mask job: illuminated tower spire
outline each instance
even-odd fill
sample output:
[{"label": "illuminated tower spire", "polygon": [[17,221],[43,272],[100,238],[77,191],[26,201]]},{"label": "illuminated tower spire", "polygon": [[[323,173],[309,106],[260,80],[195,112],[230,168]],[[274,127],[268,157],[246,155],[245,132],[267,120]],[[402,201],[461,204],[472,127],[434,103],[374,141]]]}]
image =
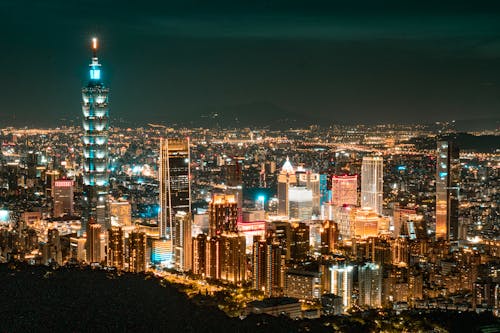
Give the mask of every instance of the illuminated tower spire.
[{"label": "illuminated tower spire", "polygon": [[92,38],[92,48],[93,56],[90,64],[89,79],[87,86],[82,89],[83,135],[82,134],[83,148],[83,171],[84,193],[84,210],[83,212],[84,222],[88,221],[90,217],[93,217],[97,223],[107,229],[110,227],[109,211],[107,202],[109,178],[108,171],[108,141],[109,113],[108,98],[109,90],[104,84],[102,80],[101,69],[101,65],[98,61],[97,54],[98,43],[96,38]]}]

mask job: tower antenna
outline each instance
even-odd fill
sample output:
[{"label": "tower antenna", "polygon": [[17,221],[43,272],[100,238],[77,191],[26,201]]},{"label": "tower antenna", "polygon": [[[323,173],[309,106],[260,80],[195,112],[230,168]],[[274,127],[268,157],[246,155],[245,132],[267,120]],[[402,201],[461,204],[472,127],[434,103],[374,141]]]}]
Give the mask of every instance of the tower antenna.
[{"label": "tower antenna", "polygon": [[93,37],[95,38],[92,38],[92,43],[93,57],[96,58],[97,56],[97,52],[98,42],[97,38]]}]

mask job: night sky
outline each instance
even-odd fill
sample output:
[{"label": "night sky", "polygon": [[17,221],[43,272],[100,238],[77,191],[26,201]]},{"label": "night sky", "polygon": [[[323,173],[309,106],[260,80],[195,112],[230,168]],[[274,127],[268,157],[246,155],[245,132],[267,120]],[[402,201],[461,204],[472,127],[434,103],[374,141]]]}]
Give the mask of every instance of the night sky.
[{"label": "night sky", "polygon": [[0,95],[0,126],[11,124],[35,126],[62,125],[62,118],[78,120],[80,116],[80,90],[87,78],[91,36],[100,38],[99,58],[103,66],[105,82],[111,87],[111,115],[136,123],[149,121],[168,123],[199,119],[201,115],[222,110],[228,113],[264,106],[292,113],[305,115],[327,122],[374,123],[389,122],[426,122],[442,120],[498,117],[500,108],[500,1],[380,1],[374,0],[234,1],[134,1],[84,1],[0,0],[0,61],[3,65]]}]

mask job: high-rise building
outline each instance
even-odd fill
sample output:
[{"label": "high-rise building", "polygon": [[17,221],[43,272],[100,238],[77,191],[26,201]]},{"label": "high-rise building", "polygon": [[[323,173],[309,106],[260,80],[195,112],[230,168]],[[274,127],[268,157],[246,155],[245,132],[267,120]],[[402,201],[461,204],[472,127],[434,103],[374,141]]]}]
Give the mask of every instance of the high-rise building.
[{"label": "high-rise building", "polygon": [[330,288],[329,292],[338,296],[342,297],[343,311],[344,312],[351,307],[352,303],[353,274],[353,266],[341,263],[329,267],[330,274],[329,279]]},{"label": "high-rise building", "polygon": [[363,157],[361,172],[361,207],[371,207],[377,214],[381,215],[383,206],[383,158],[378,156],[373,156],[371,157]]},{"label": "high-rise building", "polygon": [[236,159],[233,163],[225,166],[226,170],[226,189],[225,193],[230,195],[234,195],[236,199],[238,210],[238,221],[240,224],[243,220],[243,210],[242,212],[243,204],[243,186],[241,165],[241,161]]},{"label": "high-rise building", "polygon": [[358,175],[340,175],[338,176],[332,176],[332,204],[336,206],[350,205],[357,206],[358,202],[358,193],[357,189],[358,183]]},{"label": "high-rise building", "polygon": [[335,222],[330,220],[326,220],[322,223],[321,234],[321,251],[320,249],[321,254],[327,254],[333,252],[338,243],[339,237],[339,233],[338,224]]},{"label": "high-rise building", "polygon": [[389,228],[389,219],[379,216],[373,209],[368,207],[365,207],[361,209],[356,209],[354,212],[353,219],[351,220],[354,226],[354,236],[360,238],[377,237],[379,233],[379,230],[383,228],[383,224],[387,224],[387,231]]},{"label": "high-rise building", "polygon": [[101,254],[101,231],[102,225],[97,223],[92,216],[88,222],[86,228],[86,239],[87,237],[86,246],[86,261],[89,263],[99,263],[102,261]]},{"label": "high-rise building", "polygon": [[252,261],[252,277],[253,289],[263,291],[266,296],[278,296],[282,294],[284,285],[285,256],[283,252],[283,246],[277,240],[273,240],[273,238],[263,239],[256,235],[253,242]]},{"label": "high-rise building", "polygon": [[237,233],[238,231],[237,227],[238,209],[236,199],[234,195],[214,195],[211,202],[209,204],[209,236],[214,237],[225,232]]},{"label": "high-rise building", "polygon": [[320,174],[311,172],[312,171],[306,171],[298,174],[297,185],[299,186],[303,186],[311,191],[312,214],[318,216],[320,213],[320,201],[321,197],[320,186]]},{"label": "high-rise building", "polygon": [[296,185],[297,181],[294,169],[290,162],[288,156],[278,177],[278,186],[277,190],[278,202],[278,215],[283,216],[289,216],[289,192],[290,186]]},{"label": "high-rise building", "polygon": [[145,233],[141,232],[133,232],[129,234],[128,249],[128,266],[130,272],[142,272],[146,270],[146,237]]},{"label": "high-rise building", "polygon": [[173,238],[175,268],[180,271],[190,271],[192,268],[192,227],[191,214],[180,211],[181,212],[177,212],[174,218],[174,240]]},{"label": "high-rise building", "polygon": [[281,221],[273,221],[270,225],[270,229],[269,231],[271,236],[277,241],[278,241],[282,248],[282,252],[285,256],[286,260],[291,260],[291,246],[292,240],[291,225],[289,222]]},{"label": "high-rise building", "polygon": [[111,201],[110,206],[110,212],[112,225],[127,226],[132,226],[131,213],[131,204],[127,201],[121,200],[119,201]]},{"label": "high-rise building", "polygon": [[246,281],[246,268],[247,264],[246,257],[246,239],[244,235],[236,233],[225,232],[220,237],[220,267],[220,279],[233,283],[240,283]]},{"label": "high-rise building", "polygon": [[101,65],[98,61],[97,54],[97,39],[94,38],[92,47],[93,51],[92,61],[90,65],[90,79],[86,87],[82,89],[83,128],[84,132],[82,137],[83,145],[83,167],[84,201],[83,220],[85,225],[93,217],[96,223],[100,224],[103,228],[108,229],[110,226],[109,212],[107,207],[108,197],[109,176],[108,171],[108,144],[109,112],[108,99],[109,89],[103,83],[101,72]]},{"label": "high-rise building", "polygon": [[309,226],[305,223],[302,222],[298,223],[292,223],[291,228],[291,238],[290,251],[291,259],[298,260],[302,260],[306,258],[309,251],[310,239],[310,231]]},{"label": "high-rise building", "polygon": [[207,239],[206,256],[206,277],[218,280],[220,279],[221,275],[221,242],[220,236],[213,236]]},{"label": "high-rise building", "polygon": [[382,267],[377,264],[373,263],[366,263],[366,264],[358,268],[359,299],[359,306],[382,307]]},{"label": "high-rise building", "polygon": [[173,228],[175,214],[181,211],[187,213],[191,213],[190,167],[190,142],[189,138],[181,139],[172,139],[162,138],[160,141],[160,157],[159,161],[160,203],[159,226],[160,238],[165,239],[173,239]]},{"label": "high-rise building", "polygon": [[206,234],[200,234],[193,238],[192,245],[192,266],[193,274],[201,276],[206,276],[206,260],[207,242],[207,238]]},{"label": "high-rise building", "polygon": [[56,180],[54,183],[53,198],[54,202],[53,207],[53,214],[56,218],[64,214],[73,215],[73,180]]},{"label": "high-rise building", "polygon": [[108,231],[107,266],[114,267],[121,270],[124,266],[124,236],[123,231],[121,227],[112,226]]},{"label": "high-rise building", "polygon": [[440,141],[437,143],[436,176],[436,239],[449,240],[457,240],[458,236],[458,212],[460,177],[460,168],[459,149],[452,141]]},{"label": "high-rise building", "polygon": [[311,220],[313,213],[313,191],[303,186],[295,186],[289,188],[288,201],[288,208],[289,206],[288,215],[290,218],[304,220]]}]

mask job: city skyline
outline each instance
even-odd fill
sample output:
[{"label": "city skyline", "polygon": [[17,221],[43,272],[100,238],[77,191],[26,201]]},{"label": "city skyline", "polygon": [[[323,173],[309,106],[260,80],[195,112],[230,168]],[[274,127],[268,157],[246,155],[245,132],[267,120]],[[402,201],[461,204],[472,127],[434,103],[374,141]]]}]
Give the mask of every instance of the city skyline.
[{"label": "city skyline", "polygon": [[[235,2],[166,1],[155,6],[115,7],[111,0],[96,1],[86,5],[57,1],[41,4],[26,0],[25,21],[2,21],[4,14],[13,12],[20,5],[10,0],[0,3],[0,24],[19,27],[6,40],[25,33],[26,45],[13,44],[0,60],[19,55],[9,61],[1,92],[9,95],[3,106],[31,126],[9,124],[13,117],[0,113],[0,209],[0,279],[5,302],[0,303],[0,313],[5,313],[0,330],[39,330],[41,324],[52,330],[89,330],[97,325],[108,330],[195,331],[425,332],[500,331],[500,118],[495,121],[497,78],[499,51],[500,14],[487,8],[488,0],[473,5],[457,1],[431,6],[412,0],[403,6],[394,0],[381,4],[360,0],[355,4],[315,0],[306,6],[299,1]],[[75,33],[87,43],[85,62],[73,64],[83,56],[73,54]],[[52,44],[42,46],[39,34],[57,27]],[[21,98],[13,92],[25,76],[31,79]],[[56,50],[44,68],[35,66],[48,50]],[[488,94],[471,88],[471,82],[488,88]],[[78,83],[77,68],[86,68],[83,82]],[[20,77],[11,80],[11,67],[19,67]],[[72,110],[59,119],[57,108]],[[98,34],[86,37],[89,23]],[[478,121],[455,118],[474,114]],[[345,124],[353,120],[377,125]],[[43,99],[32,98],[43,87]],[[35,34],[28,29],[43,21]],[[44,85],[38,75],[48,72]],[[31,51],[28,64],[23,49]],[[37,110],[31,116],[25,106]],[[56,76],[51,66],[60,66]]]},{"label": "city skyline", "polygon": [[[130,125],[140,120],[167,124],[207,122],[206,117],[217,114],[234,122],[237,117],[242,125],[252,125],[248,114],[259,114],[265,122],[282,118],[295,118],[294,126],[300,126],[302,122],[395,123],[447,121],[477,118],[497,118],[500,69],[499,63],[500,7],[492,1],[467,2],[447,1],[429,5],[414,1],[402,5],[393,0],[384,6],[365,1],[354,4],[318,0],[308,4],[276,2],[267,4],[218,1],[210,5],[191,2],[151,2],[141,7],[117,6],[108,1],[97,4],[99,11],[92,11],[82,4],[52,3],[6,1],[1,4],[1,25],[8,33],[1,37],[2,45],[8,45],[0,55],[0,61],[9,65],[2,83],[0,96],[5,102],[0,114],[8,125],[31,125],[27,119],[36,119],[38,124],[63,124],[62,118],[78,123],[77,115],[70,111],[77,108],[75,87],[84,81],[85,73],[76,69],[84,58],[85,41],[96,35],[103,41],[102,52],[110,65],[103,80],[113,86],[113,116]],[[30,100],[38,100],[37,109],[30,104]],[[208,118],[209,123],[217,123],[218,119]],[[148,110],[140,114],[135,110]]]}]

